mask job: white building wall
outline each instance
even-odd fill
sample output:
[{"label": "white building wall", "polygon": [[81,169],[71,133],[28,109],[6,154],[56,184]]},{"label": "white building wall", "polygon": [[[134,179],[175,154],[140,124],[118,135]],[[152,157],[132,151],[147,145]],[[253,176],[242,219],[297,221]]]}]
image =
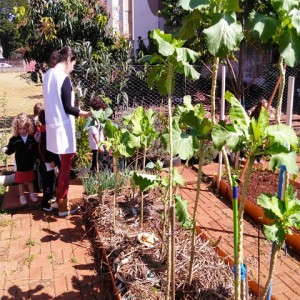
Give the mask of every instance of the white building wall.
[{"label": "white building wall", "polygon": [[109,24],[111,26],[131,40],[133,44],[134,49],[134,53],[136,53],[138,37],[141,36],[147,46],[148,42],[148,32],[153,30],[157,28],[163,29],[163,19],[157,16],[157,12],[159,8],[160,0],[107,0],[107,6],[111,16]]},{"label": "white building wall", "polygon": [[141,36],[145,43],[145,45],[148,45],[148,32],[153,30],[159,28],[163,30],[163,19],[157,16],[157,9],[158,11],[160,0],[133,0],[133,33],[132,37],[133,43],[135,50],[138,46],[137,45],[138,37]]}]

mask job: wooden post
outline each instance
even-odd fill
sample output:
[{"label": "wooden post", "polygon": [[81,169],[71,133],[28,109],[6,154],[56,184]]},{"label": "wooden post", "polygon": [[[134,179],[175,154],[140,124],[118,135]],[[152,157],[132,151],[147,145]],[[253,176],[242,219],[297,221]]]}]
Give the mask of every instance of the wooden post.
[{"label": "wooden post", "polygon": [[[226,67],[224,66],[222,66],[222,82],[221,93],[221,97],[220,102],[221,100],[220,116],[220,120],[224,120],[225,118],[225,100],[224,95],[225,95],[226,77]],[[217,179],[217,187],[219,190],[222,174],[222,151],[220,151],[219,154],[219,161]]]}]

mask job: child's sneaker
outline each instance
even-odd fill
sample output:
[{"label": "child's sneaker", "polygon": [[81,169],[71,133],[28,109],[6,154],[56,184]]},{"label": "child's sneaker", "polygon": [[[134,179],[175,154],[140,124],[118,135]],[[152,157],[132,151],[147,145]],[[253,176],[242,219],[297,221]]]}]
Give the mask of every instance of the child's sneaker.
[{"label": "child's sneaker", "polygon": [[30,193],[30,200],[33,202],[38,202],[38,198],[37,197],[34,193]]},{"label": "child's sneaker", "polygon": [[56,202],[56,197],[52,197],[48,202],[50,205]]},{"label": "child's sneaker", "polygon": [[27,203],[27,201],[25,195],[21,195],[19,198],[19,200],[22,205],[26,205]]},{"label": "child's sneaker", "polygon": [[47,212],[49,212],[53,211],[53,208],[52,207],[48,208],[44,207],[42,209]]}]

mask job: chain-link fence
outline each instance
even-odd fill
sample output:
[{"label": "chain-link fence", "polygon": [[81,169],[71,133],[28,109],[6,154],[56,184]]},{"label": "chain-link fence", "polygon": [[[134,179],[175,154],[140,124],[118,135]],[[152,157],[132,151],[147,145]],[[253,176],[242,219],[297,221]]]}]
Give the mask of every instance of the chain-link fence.
[{"label": "chain-link fence", "polygon": [[[167,116],[167,97],[159,94],[157,88],[149,89],[146,78],[150,68],[150,65],[146,70],[144,66],[132,66],[130,76],[125,76],[121,77],[115,76],[114,80],[110,80],[109,84],[105,84],[105,80],[97,78],[97,76],[88,76],[86,78],[81,78],[79,82],[75,75],[75,90],[79,101],[78,84],[84,89],[89,91],[80,99],[87,104],[92,95],[103,94],[111,99],[111,105],[114,111],[113,119],[117,124],[121,120],[122,116],[126,115],[136,107],[141,106],[154,109],[160,116],[160,123],[158,127],[161,131],[166,122],[162,116]],[[37,84],[30,83],[23,79],[27,76],[32,77],[30,73],[19,72],[15,73],[3,72],[0,71],[0,133],[1,141],[0,145],[4,145],[10,134],[10,129],[12,118],[20,112],[24,112],[28,114],[32,114],[34,104],[43,101],[41,83]],[[260,74],[249,83],[244,83],[244,97],[243,101],[247,111],[255,106],[259,100],[264,99],[268,100],[273,96],[272,106],[275,108],[278,94],[278,90],[274,90],[278,79],[279,73],[277,65],[267,65],[260,73]],[[202,103],[207,111],[210,111],[210,100],[211,80],[210,73],[205,66],[197,66],[196,68],[201,75],[197,81],[188,80],[183,75],[176,75],[175,82],[175,87],[173,97],[173,105],[181,104],[185,95],[191,95],[193,103]],[[285,113],[287,104],[287,84],[289,76],[295,76],[294,102],[293,113],[297,115],[300,114],[300,66],[286,69],[286,83],[283,97],[282,112]],[[218,78],[216,96],[216,112],[218,113],[220,105],[221,83],[221,78]],[[226,90],[235,91],[231,84],[232,81],[227,70],[226,86]],[[300,123],[293,122],[293,126],[296,132],[300,132]],[[157,149],[162,145],[157,145]]]},{"label": "chain-link fence", "polygon": [[[138,106],[142,106],[146,108],[153,107],[160,107],[167,104],[167,97],[159,95],[157,88],[149,89],[146,80],[146,76],[149,71],[150,67],[145,71],[144,66],[134,66],[134,70],[126,81],[122,82],[115,82],[107,86],[99,88],[98,91],[101,91],[113,101],[112,105],[115,111],[124,111]],[[247,111],[257,104],[258,101],[264,99],[268,101],[273,94],[272,106],[275,107],[278,95],[278,88],[274,91],[279,74],[278,65],[268,65],[263,69],[259,75],[250,82],[243,85],[244,93],[243,102]],[[199,79],[195,81],[187,79],[182,75],[177,74],[175,78],[175,88],[172,100],[174,105],[182,103],[184,95],[191,95],[194,103],[202,103],[209,110],[210,101],[211,77],[207,75],[201,75]],[[300,66],[286,69],[286,83],[284,91],[282,107],[282,112],[285,113],[287,104],[287,84],[289,76],[295,76],[294,105],[293,114],[300,114]],[[221,89],[221,78],[218,79],[216,95],[217,110],[218,112]],[[232,82],[228,75],[226,81],[226,89],[233,91]],[[85,87],[91,85],[91,81],[89,78],[86,82],[83,78],[80,83]],[[209,72],[203,72],[205,66],[195,66],[198,72],[207,74]]]},{"label": "chain-link fence", "polygon": [[[115,75],[113,79],[107,80],[97,77],[97,74],[90,75],[79,79],[75,77],[75,90],[79,84],[82,89],[87,91],[81,99],[88,105],[89,100],[93,95],[102,94],[111,99],[112,103],[111,105],[116,115],[120,113],[124,113],[138,106],[157,108],[165,107],[167,103],[167,97],[159,94],[157,88],[149,89],[146,78],[151,66],[149,66],[146,70],[144,66],[139,65],[135,66],[131,66],[131,71],[126,74],[121,76]],[[3,99],[3,89],[5,89],[5,99],[13,110],[7,108],[8,117],[12,117],[22,111],[28,113],[32,113],[32,107],[37,102],[43,102],[42,97],[41,84],[29,84],[24,81],[24,73],[17,73],[6,82],[9,78],[9,74],[0,72],[0,95]],[[194,103],[202,103],[209,112],[210,108],[210,101],[211,79],[207,67],[203,66],[196,66],[197,71],[201,74],[200,78],[195,81],[190,80],[181,75],[176,74],[175,81],[175,87],[172,100],[174,105],[182,103],[184,95],[191,95]],[[260,73],[260,74],[249,83],[244,83],[244,104],[247,111],[258,103],[259,100],[264,99],[269,100],[274,93],[274,99],[271,106],[276,107],[278,91],[274,91],[279,74],[277,65],[267,65]],[[286,69],[286,82],[283,99],[282,112],[286,113],[287,95],[287,84],[289,76],[295,76],[294,104],[293,113],[300,114],[300,66]],[[219,108],[221,88],[221,77],[218,78],[216,95],[217,113]],[[227,70],[226,86],[226,90],[234,91],[231,78]],[[14,92],[20,89],[21,84],[26,86],[26,93],[21,91],[17,98]],[[25,104],[30,106],[30,111],[26,111]],[[3,111],[0,111],[0,116],[3,117]]]}]

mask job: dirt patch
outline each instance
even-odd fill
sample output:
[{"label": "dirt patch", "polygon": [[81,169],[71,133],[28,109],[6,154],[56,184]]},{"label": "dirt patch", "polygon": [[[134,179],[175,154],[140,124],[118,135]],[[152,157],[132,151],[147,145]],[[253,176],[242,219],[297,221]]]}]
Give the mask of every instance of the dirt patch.
[{"label": "dirt patch", "polygon": [[[247,194],[246,199],[256,204],[258,196],[263,193],[269,193],[267,194],[277,195],[279,182],[279,173],[268,170],[257,170],[251,174],[250,181]],[[242,182],[239,186],[239,192],[241,195],[243,186]],[[295,188],[295,192],[297,192],[297,195],[299,199],[300,194],[300,190]]]}]

